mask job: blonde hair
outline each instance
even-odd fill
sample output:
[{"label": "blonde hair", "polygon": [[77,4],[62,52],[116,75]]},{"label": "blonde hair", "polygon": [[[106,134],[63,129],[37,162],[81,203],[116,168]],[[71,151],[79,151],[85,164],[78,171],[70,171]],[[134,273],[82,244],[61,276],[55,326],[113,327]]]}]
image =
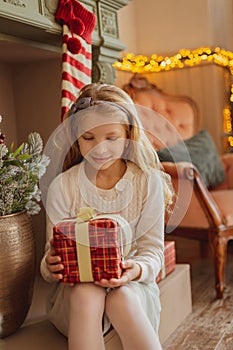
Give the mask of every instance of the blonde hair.
[{"label": "blonde hair", "polygon": [[[87,85],[81,90],[75,104],[82,99],[88,97],[93,101],[101,101],[112,102],[113,105],[109,104],[111,109],[119,107],[122,110],[117,115],[121,123],[124,116],[124,123],[126,126],[126,131],[128,139],[133,140],[130,143],[127,155],[127,158],[137,164],[145,174],[149,174],[156,170],[160,172],[163,183],[165,198],[165,206],[168,207],[172,201],[173,193],[170,176],[162,171],[162,167],[157,155],[157,154],[145,133],[133,101],[127,93],[121,89],[115,86],[106,84],[94,83]],[[72,145],[68,153],[64,163],[64,170],[65,170],[76,164],[80,163],[83,159],[79,149],[78,143],[76,140]],[[67,118],[71,117],[72,114],[68,113]]]}]

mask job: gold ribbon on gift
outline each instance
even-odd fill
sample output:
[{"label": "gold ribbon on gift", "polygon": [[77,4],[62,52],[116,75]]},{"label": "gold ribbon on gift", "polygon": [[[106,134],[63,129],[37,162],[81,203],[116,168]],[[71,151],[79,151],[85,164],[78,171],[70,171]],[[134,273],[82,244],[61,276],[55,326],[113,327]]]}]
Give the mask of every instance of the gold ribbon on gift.
[{"label": "gold ribbon on gift", "polygon": [[165,262],[161,270],[161,280],[163,280],[166,276],[166,269]]},{"label": "gold ribbon on gift", "polygon": [[76,246],[77,250],[77,256],[79,272],[80,282],[93,282],[93,278],[91,262],[90,243],[89,236],[88,221],[94,217],[94,212],[93,208],[85,207],[80,208],[77,218],[77,221],[75,227]]},{"label": "gold ribbon on gift", "polygon": [[[119,224],[120,230],[120,236],[121,242],[120,246],[122,250],[122,259],[124,259],[124,256],[127,256],[131,248],[132,236],[132,232],[130,227],[126,220],[119,215],[115,214],[111,214],[95,215],[93,208],[87,207],[81,207],[77,216],[77,221],[75,227],[76,246],[77,252],[77,258],[79,271],[80,281],[83,282],[92,282],[93,278],[91,260],[90,245],[88,224],[89,226],[89,220],[95,218],[104,219],[108,218],[114,220]],[[125,242],[123,242],[122,235],[122,228],[125,234]]]}]

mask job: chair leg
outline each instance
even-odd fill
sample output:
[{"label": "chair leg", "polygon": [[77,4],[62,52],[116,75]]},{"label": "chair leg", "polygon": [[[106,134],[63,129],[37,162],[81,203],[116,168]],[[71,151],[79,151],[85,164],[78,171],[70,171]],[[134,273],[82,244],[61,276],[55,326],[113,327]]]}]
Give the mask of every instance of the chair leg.
[{"label": "chair leg", "polygon": [[225,269],[226,265],[227,247],[228,240],[224,237],[219,236],[219,232],[211,232],[210,235],[210,243],[213,254],[214,261],[215,279],[215,286],[217,294],[217,298],[220,299],[223,297],[223,293],[225,288]]}]

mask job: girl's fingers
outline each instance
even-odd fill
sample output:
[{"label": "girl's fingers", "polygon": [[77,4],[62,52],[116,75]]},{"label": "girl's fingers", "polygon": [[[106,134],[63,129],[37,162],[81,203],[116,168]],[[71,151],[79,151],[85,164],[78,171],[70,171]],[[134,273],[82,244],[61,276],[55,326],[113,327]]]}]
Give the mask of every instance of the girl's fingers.
[{"label": "girl's fingers", "polygon": [[60,256],[56,255],[55,256],[55,251],[53,247],[51,245],[51,247],[47,255],[45,260],[47,264],[55,264],[60,262],[61,260]]},{"label": "girl's fingers", "polygon": [[55,255],[55,251],[53,247],[53,239],[50,240],[50,245],[51,245],[50,249],[46,256],[45,261],[47,265],[47,267],[52,276],[55,281],[58,281],[62,279],[63,277],[64,276],[60,273],[58,273],[64,269],[63,263],[62,265],[61,260],[61,259],[59,256]]},{"label": "girl's fingers", "polygon": [[130,280],[128,281],[133,280],[140,278],[142,271],[140,264],[132,260],[126,260],[121,263],[122,268],[125,270],[122,275],[127,275],[129,279]]},{"label": "girl's fingers", "polygon": [[67,286],[71,286],[70,287],[74,286],[74,283],[64,282],[61,283]]},{"label": "girl's fingers", "polygon": [[55,273],[60,271],[64,269],[64,266],[61,264],[57,264],[55,265],[49,265],[49,268],[50,272]]},{"label": "girl's fingers", "polygon": [[121,262],[121,267],[124,269],[132,269],[134,268],[136,263],[132,260],[125,260]]},{"label": "girl's fingers", "polygon": [[47,264],[51,265],[53,264],[57,264],[61,262],[61,258],[58,256],[53,256],[48,254],[45,260]]},{"label": "girl's fingers", "polygon": [[121,265],[123,269],[132,268],[134,263],[135,262],[133,262],[130,260],[124,260],[126,261],[122,261],[121,264]]},{"label": "girl's fingers", "polygon": [[[113,288],[118,286],[117,284],[113,284],[115,283],[110,280],[102,279],[102,280],[94,282],[96,285],[106,288]],[[118,281],[117,279],[116,281]]]},{"label": "girl's fingers", "polygon": [[122,277],[118,279],[113,278],[109,280],[103,279],[99,280],[101,281],[96,281],[95,284],[101,286],[105,288],[114,288],[127,284],[130,280],[128,276],[126,275],[122,275]]},{"label": "girl's fingers", "polygon": [[122,276],[118,279],[113,278],[109,280],[103,279],[102,279],[98,282],[94,283],[98,285],[107,288],[114,288],[125,285],[131,281],[138,278],[140,276],[141,272],[141,268],[139,264],[132,260],[126,260],[121,263],[121,265],[124,271],[123,270]]},{"label": "girl's fingers", "polygon": [[61,274],[57,274],[53,273],[52,275],[54,280],[58,282],[63,278],[63,275]]}]

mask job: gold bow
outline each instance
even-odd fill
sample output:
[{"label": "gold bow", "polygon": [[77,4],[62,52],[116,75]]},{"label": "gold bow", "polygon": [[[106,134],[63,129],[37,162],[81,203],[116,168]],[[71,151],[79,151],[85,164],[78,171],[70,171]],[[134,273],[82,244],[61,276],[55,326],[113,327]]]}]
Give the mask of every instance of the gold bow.
[{"label": "gold bow", "polygon": [[81,207],[79,210],[77,217],[79,223],[80,222],[84,222],[88,221],[94,217],[95,216],[94,209],[90,207]]}]

